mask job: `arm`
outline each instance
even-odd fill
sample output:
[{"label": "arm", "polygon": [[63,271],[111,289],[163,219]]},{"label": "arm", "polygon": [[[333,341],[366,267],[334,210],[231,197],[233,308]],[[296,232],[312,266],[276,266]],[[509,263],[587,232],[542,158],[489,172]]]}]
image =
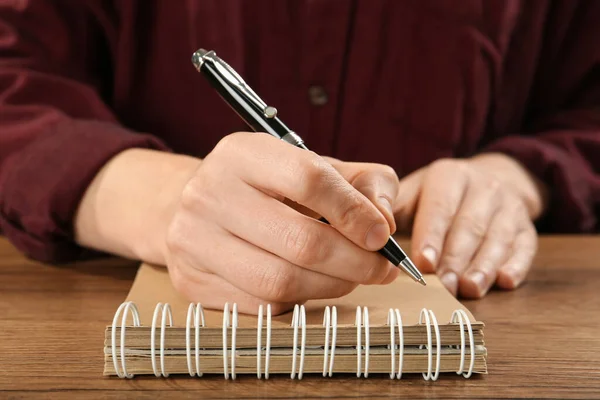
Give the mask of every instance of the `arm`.
[{"label": "arm", "polygon": [[22,251],[34,258],[45,261],[68,261],[80,256],[82,249],[74,243],[72,223],[75,211],[87,187],[101,167],[116,154],[133,147],[166,149],[165,145],[152,136],[134,133],[120,126],[114,116],[102,101],[94,85],[100,77],[94,73],[97,50],[102,48],[101,42],[88,42],[93,38],[101,38],[101,28],[92,22],[86,6],[59,7],[60,2],[34,1],[21,8],[14,2],[0,4],[0,230]]},{"label": "arm", "polygon": [[547,18],[539,65],[523,131],[493,141],[475,157],[464,160],[442,160],[412,174],[403,181],[399,206],[402,215],[415,215],[412,246],[415,261],[437,271],[450,291],[469,297],[482,297],[495,282],[501,288],[514,288],[523,282],[537,250],[537,236],[532,221],[536,219],[541,230],[580,232],[597,230],[600,199],[600,78],[598,72],[600,61],[600,26],[597,22],[600,14],[600,2],[557,1],[552,3],[551,11]]},{"label": "arm", "polygon": [[600,209],[600,83],[600,25],[597,20],[600,15],[600,4],[596,2],[563,1],[556,4],[547,20],[552,29],[548,28],[537,74],[537,81],[533,91],[526,131],[518,135],[504,137],[489,145],[484,151],[504,153],[516,159],[549,189],[549,207],[538,224],[539,228],[546,231],[579,232],[593,232],[599,229],[598,213]]},{"label": "arm", "polygon": [[[360,193],[321,157],[263,134],[239,133],[226,136],[203,160],[133,147],[164,149],[164,145],[151,136],[137,134],[120,127],[100,99],[82,67],[89,61],[79,40],[87,40],[89,32],[72,32],[43,44],[47,36],[70,27],[92,27],[78,6],[59,11],[42,0],[26,3],[26,10],[1,9],[0,66],[0,227],[20,249],[39,260],[60,261],[77,258],[83,246],[166,265],[174,286],[191,301],[200,301],[210,308],[221,308],[225,301],[238,302],[241,312],[255,313],[259,304],[270,303],[275,314],[313,298],[340,297],[362,283],[388,283],[396,277],[397,269],[375,251],[383,246],[391,233],[386,208],[376,201],[384,196],[390,199],[397,190],[397,179],[388,169],[374,166],[369,169],[374,182],[362,182],[368,193]],[[312,210],[332,223],[327,225],[285,204],[284,199]],[[78,79],[62,76],[67,70]]]}]

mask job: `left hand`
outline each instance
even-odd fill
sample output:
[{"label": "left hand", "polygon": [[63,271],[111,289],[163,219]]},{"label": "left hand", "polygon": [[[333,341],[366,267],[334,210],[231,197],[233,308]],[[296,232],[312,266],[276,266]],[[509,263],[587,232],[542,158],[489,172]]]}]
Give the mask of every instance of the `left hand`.
[{"label": "left hand", "polygon": [[399,229],[409,229],[413,224],[412,245],[412,259],[423,272],[437,272],[445,286],[454,294],[460,293],[464,297],[479,298],[485,295],[494,283],[505,289],[513,289],[520,285],[525,278],[537,249],[537,234],[532,222],[542,214],[546,206],[547,190],[515,160],[503,154],[489,153],[466,159],[441,159],[409,175],[401,181],[394,211]]},{"label": "left hand", "polygon": [[416,171],[399,181],[391,168],[379,164],[345,163],[335,159],[326,158],[352,185],[378,206],[389,222],[392,231],[412,232],[412,246],[411,257],[422,272],[437,272],[447,289],[455,295],[459,293],[464,297],[479,298],[485,295],[494,283],[505,289],[514,289],[523,282],[537,249],[537,235],[532,221],[542,214],[546,206],[547,190],[516,161],[508,156],[496,153],[487,153],[468,159],[442,159]]}]

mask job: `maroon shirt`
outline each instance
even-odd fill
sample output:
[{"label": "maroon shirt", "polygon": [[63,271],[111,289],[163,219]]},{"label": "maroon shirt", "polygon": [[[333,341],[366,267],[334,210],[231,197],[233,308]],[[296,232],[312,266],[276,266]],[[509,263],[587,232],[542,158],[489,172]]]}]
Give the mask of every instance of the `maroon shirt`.
[{"label": "maroon shirt", "polygon": [[400,177],[441,157],[465,157],[481,151],[499,151],[514,156],[550,187],[553,199],[544,221],[545,229],[560,231],[592,231],[597,229],[600,197],[600,1],[564,1],[318,0],[188,0],[184,1],[0,0],[0,228],[22,251],[40,260],[59,261],[77,258],[81,250],[73,243],[72,220],[77,206],[88,184],[106,161],[125,148],[144,147],[205,156],[224,134],[247,129],[193,68],[189,57],[199,47],[213,50],[235,67],[267,102],[279,109],[282,119],[305,139],[310,149],[345,160],[373,161],[393,165]]}]

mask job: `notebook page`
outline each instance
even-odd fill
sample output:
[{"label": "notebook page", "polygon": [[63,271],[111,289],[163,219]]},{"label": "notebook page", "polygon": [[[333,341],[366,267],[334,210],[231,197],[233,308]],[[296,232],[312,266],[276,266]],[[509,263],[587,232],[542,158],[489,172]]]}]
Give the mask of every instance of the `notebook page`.
[{"label": "notebook page", "polygon": [[[368,307],[370,323],[374,325],[386,323],[389,308],[398,308],[402,315],[404,325],[413,325],[418,323],[419,314],[422,307],[433,310],[440,324],[449,323],[453,310],[461,308],[465,310],[472,322],[476,321],[470,312],[444,288],[440,280],[433,274],[425,275],[427,286],[419,285],[403,273],[395,281],[388,285],[361,285],[351,293],[341,298],[310,301],[305,304],[308,325],[321,325],[325,306],[337,306],[338,324],[354,324],[357,305]],[[172,309],[175,326],[185,326],[189,302],[175,291],[172,285],[166,268],[142,264],[139,269],[127,299],[136,303],[139,309],[142,325],[151,325],[152,316],[157,303],[169,303]],[[223,311],[205,310],[206,324],[213,327],[223,326]],[[273,327],[288,327],[292,318],[291,312],[273,317]],[[256,316],[239,314],[239,327],[256,327]]]}]

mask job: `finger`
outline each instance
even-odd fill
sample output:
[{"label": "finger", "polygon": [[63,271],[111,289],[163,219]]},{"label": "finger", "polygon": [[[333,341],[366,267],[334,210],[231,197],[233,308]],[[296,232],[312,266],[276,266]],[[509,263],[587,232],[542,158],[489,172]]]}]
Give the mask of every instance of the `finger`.
[{"label": "finger", "polygon": [[423,168],[412,173],[400,180],[397,196],[394,202],[394,214],[397,231],[409,233],[412,229],[418,202],[426,169]]},{"label": "finger", "polygon": [[538,242],[537,233],[532,224],[528,222],[529,226],[525,228],[518,233],[514,243],[512,256],[509,259],[498,271],[497,284],[500,288],[507,289],[513,289],[522,284],[531,267],[533,259],[537,251]]},{"label": "finger", "polygon": [[381,283],[383,285],[389,284],[393,282],[399,275],[400,274],[400,270],[397,268],[391,268],[387,275],[383,280]]},{"label": "finger", "polygon": [[458,279],[471,262],[478,248],[482,245],[493,217],[498,210],[501,203],[502,194],[499,189],[498,181],[491,180],[470,185],[456,215],[453,220],[445,241],[439,263],[438,274],[446,287],[450,292],[456,295],[458,286]]},{"label": "finger", "polygon": [[[349,183],[325,160],[314,153],[300,149],[266,135],[257,135],[245,133],[238,133],[225,137],[214,150],[215,156],[222,154],[226,157],[222,163],[217,163],[220,169],[223,164],[228,164],[242,180],[259,189],[277,193],[309,208],[327,219],[339,232],[358,245],[366,249],[374,251],[382,248],[388,240],[390,233],[389,225],[380,211],[362,194]],[[235,157],[235,162],[231,162],[231,157]],[[216,173],[221,174],[222,169]]]},{"label": "finger", "polygon": [[239,289],[251,295],[269,302],[283,303],[298,302],[304,302],[310,299],[325,298],[337,298],[349,293],[355,288],[357,284],[296,266],[277,256],[261,249],[223,230],[219,227],[209,228],[196,225],[197,234],[193,236],[208,238],[202,246],[190,246],[185,253],[184,257],[188,265],[201,265],[215,274],[220,276]]},{"label": "finger", "polygon": [[468,269],[459,278],[459,291],[461,295],[467,298],[479,298],[483,297],[495,282],[499,268],[507,259],[512,250],[512,247],[516,237],[518,216],[513,212],[506,211],[497,213],[494,217],[491,223],[482,245],[475,256]]},{"label": "finger", "polygon": [[397,196],[399,184],[399,179],[394,169],[386,165],[374,163],[343,162],[329,157],[322,157],[328,162],[356,189],[368,198],[379,210],[385,217],[390,227],[391,232],[395,232],[396,228],[394,217],[393,206]]},{"label": "finger", "polygon": [[392,169],[383,168],[379,170],[366,171],[360,174],[351,182],[354,187],[371,201],[385,217],[392,233],[395,232],[396,228],[392,206],[397,193],[399,184],[398,179],[395,173]]},{"label": "finger", "polygon": [[270,304],[272,313],[276,315],[283,313],[290,310],[294,307],[295,303],[288,303],[266,302],[262,299],[251,295],[241,290],[217,275],[207,272],[199,271],[192,268],[183,268],[176,266],[169,266],[169,274],[174,287],[181,294],[190,302],[200,302],[205,308],[210,309],[223,310],[225,303],[237,303],[239,312],[245,314],[256,315],[260,305]]},{"label": "finger", "polygon": [[[227,189],[220,190],[221,196],[215,199],[200,192],[182,202],[189,210],[189,214],[213,221],[236,236],[251,244],[288,261],[300,267],[351,282],[366,284],[382,283],[394,267],[380,254],[363,249],[353,243],[332,227],[300,213],[282,203],[251,187],[243,184],[236,186],[235,191]],[[190,224],[184,217],[180,217],[182,225]]]},{"label": "finger", "polygon": [[442,160],[434,163],[430,166],[424,178],[415,219],[413,233],[412,250],[416,263],[426,271],[436,270],[446,236],[453,219],[458,209],[468,185],[468,179],[464,164],[454,161]]}]

